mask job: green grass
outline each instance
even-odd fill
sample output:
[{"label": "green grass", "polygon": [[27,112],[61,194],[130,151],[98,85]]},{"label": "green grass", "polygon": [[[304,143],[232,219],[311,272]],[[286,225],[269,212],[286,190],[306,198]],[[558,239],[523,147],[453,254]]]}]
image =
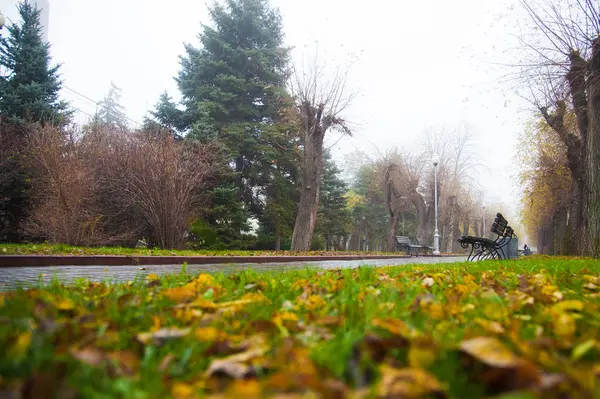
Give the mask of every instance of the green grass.
[{"label": "green grass", "polygon": [[292,256],[319,255],[323,256],[332,255],[350,255],[354,254],[363,255],[371,254],[376,255],[387,254],[383,252],[369,251],[310,251],[306,252],[292,251],[240,250],[169,250],[119,247],[84,247],[72,246],[61,244],[10,244],[0,244],[0,255],[114,255],[137,256],[283,256],[281,255]]},{"label": "green grass", "polygon": [[[495,396],[505,398],[560,397],[561,393],[597,395],[595,368],[600,362],[599,330],[600,326],[600,262],[596,260],[538,257],[525,260],[410,267],[364,268],[324,271],[310,269],[280,273],[245,273],[190,276],[183,273],[118,284],[89,283],[81,280],[67,286],[56,281],[30,289],[3,293],[0,297],[0,354],[0,393],[38,387],[48,398],[53,391],[59,397],[132,398],[200,397],[207,394],[224,393],[225,397],[266,396],[284,392],[307,393],[323,397],[387,394],[408,397],[426,397],[442,391],[450,398],[472,398]],[[541,376],[551,373],[562,382],[555,386],[543,385]],[[217,371],[206,373],[217,358],[229,361]],[[488,337],[487,345],[473,350],[473,338]],[[162,328],[181,336],[168,338],[156,336]],[[235,375],[245,369],[245,379]]]}]

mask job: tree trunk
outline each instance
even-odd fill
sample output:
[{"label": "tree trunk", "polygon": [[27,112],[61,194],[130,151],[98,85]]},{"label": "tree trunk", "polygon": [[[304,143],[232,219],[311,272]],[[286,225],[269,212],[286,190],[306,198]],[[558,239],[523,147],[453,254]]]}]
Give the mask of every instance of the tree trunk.
[{"label": "tree trunk", "polygon": [[451,251],[453,253],[458,253],[460,250],[460,245],[458,241],[458,239],[460,236],[459,216],[460,216],[457,204],[456,205],[456,201],[454,205],[455,209],[455,213],[454,216],[452,232]]},{"label": "tree trunk", "polygon": [[297,217],[295,223],[292,239],[291,249],[295,251],[306,251],[310,250],[314,228],[316,223],[319,199],[320,185],[320,179],[323,162],[323,135],[318,132],[314,132],[307,137],[304,144],[302,185],[300,189],[301,194]]},{"label": "tree trunk", "polygon": [[565,241],[566,230],[567,220],[567,211],[565,207],[559,207],[555,212],[552,223],[554,223],[552,227],[554,234],[553,240],[554,254],[558,255],[562,255],[566,254]]},{"label": "tree trunk", "polygon": [[588,115],[589,119],[588,134],[588,187],[590,196],[587,204],[587,229],[588,247],[591,255],[595,257],[600,256],[600,38],[595,38],[592,45],[592,59],[590,59],[588,85]]},{"label": "tree trunk", "polygon": [[418,192],[414,192],[411,196],[411,199],[415,207],[417,214],[417,227],[416,236],[420,243],[422,239],[424,242],[429,233],[427,230],[428,226],[428,214],[424,199],[422,195]]},{"label": "tree trunk", "polygon": [[281,248],[281,235],[279,234],[276,235],[275,246],[275,250],[279,251]]}]

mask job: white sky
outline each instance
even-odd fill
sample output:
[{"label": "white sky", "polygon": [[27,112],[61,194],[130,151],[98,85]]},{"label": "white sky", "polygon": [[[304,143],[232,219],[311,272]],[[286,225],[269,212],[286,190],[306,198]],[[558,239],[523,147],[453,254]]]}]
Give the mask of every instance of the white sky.
[{"label": "white sky", "polygon": [[[514,221],[519,198],[513,154],[516,138],[529,114],[523,110],[528,106],[496,82],[501,72],[486,61],[497,60],[500,49],[505,49],[514,25],[515,11],[511,6],[516,1],[448,0],[412,1],[382,0],[359,1],[337,0],[272,0],[282,13],[287,44],[295,48],[294,56],[298,59],[306,52],[313,54],[317,46],[320,59],[334,65],[346,62],[350,53],[359,56],[351,69],[349,86],[361,92],[346,116],[357,125],[355,136],[337,144],[336,159],[356,149],[373,152],[376,145],[381,150],[394,146],[417,149],[426,126],[443,124],[452,125],[466,120],[476,128],[476,145],[487,168],[479,173],[488,203],[501,201],[510,206]],[[65,83],[64,98],[85,113],[94,114],[96,105],[71,91],[71,89],[98,102],[104,97],[112,80],[122,89],[122,102],[132,120],[141,122],[165,88],[176,99],[178,92],[173,78],[179,70],[179,55],[184,54],[183,41],[196,44],[201,22],[208,22],[207,4],[202,1],[178,0],[50,0],[50,19],[49,34],[54,61],[62,64],[61,71]],[[0,0],[0,11],[14,21],[16,16],[15,0]],[[79,118],[88,118],[81,112]]]}]

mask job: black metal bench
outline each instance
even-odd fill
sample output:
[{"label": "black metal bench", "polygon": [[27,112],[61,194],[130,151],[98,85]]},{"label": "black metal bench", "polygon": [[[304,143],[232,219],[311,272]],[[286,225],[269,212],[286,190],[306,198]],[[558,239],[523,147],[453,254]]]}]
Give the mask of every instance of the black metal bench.
[{"label": "black metal bench", "polygon": [[511,241],[517,237],[512,227],[508,226],[508,222],[501,213],[497,213],[495,220],[490,230],[493,233],[497,235],[494,240],[482,237],[466,236],[461,236],[458,240],[462,248],[467,249],[471,246],[471,251],[467,261],[476,261],[488,259],[508,259],[508,246]]},{"label": "black metal bench", "polygon": [[414,255],[418,256],[420,254],[426,254],[432,252],[433,248],[431,247],[419,245],[418,240],[415,240],[417,244],[413,244],[410,238],[406,236],[396,236],[396,250],[405,252],[409,255]]}]

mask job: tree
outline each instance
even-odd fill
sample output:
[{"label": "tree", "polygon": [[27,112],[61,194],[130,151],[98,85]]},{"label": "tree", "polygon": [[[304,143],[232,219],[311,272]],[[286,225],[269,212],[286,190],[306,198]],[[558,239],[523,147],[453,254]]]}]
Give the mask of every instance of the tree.
[{"label": "tree", "polygon": [[166,91],[160,95],[159,100],[151,114],[154,119],[146,119],[145,124],[158,121],[158,125],[173,132],[182,131],[186,129],[183,120],[183,112],[172,99]]},{"label": "tree", "polygon": [[227,0],[222,3],[215,3],[210,9],[212,25],[203,25],[198,48],[186,43],[186,53],[181,59],[181,69],[176,80],[182,96],[181,111],[164,95],[152,115],[164,126],[174,127],[188,138],[207,142],[216,139],[222,143],[229,154],[230,164],[235,173],[230,181],[222,183],[228,187],[233,183],[237,188],[236,199],[243,202],[239,210],[246,213],[246,219],[260,217],[266,204],[261,196],[270,183],[267,172],[274,158],[267,155],[276,144],[270,141],[268,132],[286,116],[282,110],[290,98],[284,87],[289,76],[288,67],[289,50],[283,46],[283,35],[280,15],[277,10],[270,7],[267,0]]},{"label": "tree", "polygon": [[567,221],[568,211],[572,202],[572,180],[567,157],[568,149],[543,118],[542,120],[529,124],[520,138],[518,159],[521,166],[520,179],[524,189],[522,203],[521,217],[528,235],[537,239],[537,253],[556,254],[570,253],[570,248],[565,248],[571,241],[567,235]]},{"label": "tree", "polygon": [[[530,98],[546,121],[566,147],[568,164],[572,179],[573,200],[569,215],[569,227],[576,253],[590,252],[594,256],[600,256],[600,160],[597,155],[600,150],[600,92],[600,5],[590,0],[571,0],[567,1],[545,0],[521,0],[522,5],[528,14],[530,25],[521,39],[524,44],[524,60],[518,64]],[[566,118],[571,111],[576,117],[576,129],[569,128]]]},{"label": "tree", "polygon": [[296,71],[292,80],[292,92],[295,99],[301,125],[300,130],[300,137],[302,148],[300,199],[292,240],[292,250],[306,251],[310,249],[312,237],[317,217],[323,160],[325,135],[331,130],[336,130],[344,134],[352,134],[349,125],[342,115],[349,106],[354,96],[347,93],[346,83],[347,73],[338,69],[329,82],[324,74],[324,68],[315,61],[308,71],[302,72]]},{"label": "tree", "polygon": [[320,191],[320,195],[318,217],[316,228],[316,232],[322,236],[325,242],[325,250],[342,250],[344,247],[344,241],[345,237],[348,232],[350,222],[346,196],[348,189],[347,185],[340,177],[341,171],[332,159],[330,154],[326,151],[324,161],[324,166],[322,174],[322,187]]},{"label": "tree", "polygon": [[27,135],[32,128],[31,123],[63,125],[68,121],[70,113],[67,104],[59,100],[61,85],[57,66],[51,66],[51,62],[48,43],[44,43],[41,37],[40,12],[29,2],[22,2],[17,5],[21,21],[9,25],[7,35],[0,36],[0,66],[4,70],[0,80],[0,124],[3,152],[2,156],[5,162],[2,166],[4,178],[0,185],[0,236],[2,240],[17,241],[22,238],[22,223],[25,217],[29,200],[30,174],[23,166],[24,162],[22,158]]},{"label": "tree", "polygon": [[99,103],[99,108],[94,118],[96,123],[100,123],[112,127],[122,129],[127,129],[127,122],[125,113],[125,109],[120,103],[122,95],[121,89],[111,82],[111,86],[109,91],[105,98]]},{"label": "tree", "polygon": [[8,35],[0,36],[0,65],[9,73],[0,78],[0,113],[11,123],[19,125],[29,122],[51,123],[57,125],[65,124],[69,118],[68,105],[59,99],[61,84],[59,76],[59,66],[52,66],[49,51],[50,45],[42,40],[42,30],[40,22],[40,13],[31,2],[24,1],[19,3],[17,7],[21,20],[19,24],[12,24],[8,26]]}]

